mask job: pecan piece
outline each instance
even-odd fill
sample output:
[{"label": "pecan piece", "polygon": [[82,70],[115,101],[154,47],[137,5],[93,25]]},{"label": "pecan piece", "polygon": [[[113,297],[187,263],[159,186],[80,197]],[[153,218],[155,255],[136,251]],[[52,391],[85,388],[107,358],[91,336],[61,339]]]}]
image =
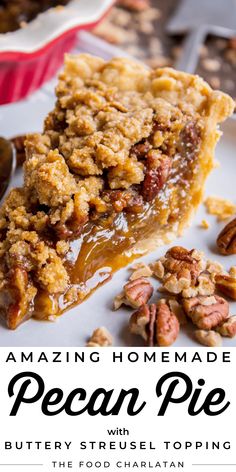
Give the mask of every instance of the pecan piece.
[{"label": "pecan piece", "polygon": [[197,340],[201,344],[208,347],[220,347],[222,344],[222,339],[219,333],[218,333],[214,331],[196,330],[195,332],[195,336]]},{"label": "pecan piece", "polygon": [[236,336],[236,316],[231,316],[228,320],[221,325],[217,327],[217,332],[221,334],[223,336],[232,338]]},{"label": "pecan piece", "polygon": [[177,294],[181,293],[186,298],[194,296],[198,293],[196,285],[200,274],[206,267],[206,262],[202,256],[202,254],[195,250],[188,250],[179,246],[175,246],[168,250],[161,262],[164,268],[164,276],[162,277],[163,283],[163,289],[170,293]]},{"label": "pecan piece", "polygon": [[217,239],[217,245],[221,253],[221,254],[225,255],[236,254],[236,218],[226,225],[219,235]]},{"label": "pecan piece", "polygon": [[147,156],[147,164],[146,168],[145,177],[142,186],[142,192],[141,192],[143,196],[146,201],[152,201],[158,194],[163,187],[167,180],[169,175],[172,163],[170,157],[161,155],[157,156],[155,151],[150,151]]},{"label": "pecan piece", "polygon": [[187,315],[198,328],[205,330],[210,330],[216,327],[223,322],[229,318],[229,305],[227,301],[223,298],[216,295],[214,296],[201,296],[195,297],[188,299],[183,299],[183,307]]},{"label": "pecan piece", "polygon": [[134,308],[139,308],[141,305],[146,304],[151,297],[153,293],[153,288],[150,282],[144,277],[140,277],[136,279],[131,281],[125,284],[123,292],[116,297],[114,301],[114,309],[117,309],[123,304],[130,306]]},{"label": "pecan piece", "polygon": [[149,266],[142,262],[138,263],[137,263],[131,268],[132,272],[131,276],[129,278],[130,281],[137,279],[141,277],[151,277],[153,274],[153,272]]},{"label": "pecan piece", "polygon": [[137,308],[144,304],[148,302],[148,301],[151,297],[153,293],[153,288],[151,284],[146,278],[142,277],[139,278],[134,280],[127,283],[124,287],[124,292],[126,300],[131,307]]},{"label": "pecan piece", "polygon": [[179,332],[179,323],[177,317],[173,314],[165,301],[161,301],[158,305],[153,304],[149,305],[146,304],[141,306],[136,312],[132,314],[129,324],[130,332],[142,336],[148,346],[152,347],[156,345],[166,347],[172,345],[175,341]]},{"label": "pecan piece", "polygon": [[236,300],[236,278],[229,275],[221,274],[217,274],[215,277],[216,288],[225,295],[234,300]]},{"label": "pecan piece", "polygon": [[179,322],[176,316],[170,309],[166,302],[160,301],[157,307],[157,315],[156,330],[156,334],[157,344],[162,347],[166,347],[170,346],[174,343],[178,336],[179,332]]},{"label": "pecan piece", "polygon": [[156,305],[151,303],[150,307],[148,304],[144,304],[135,312],[131,315],[129,322],[129,328],[131,333],[133,334],[140,335],[147,343],[150,336],[150,330],[149,328],[151,315],[152,313],[152,316],[156,309]]},{"label": "pecan piece", "polygon": [[194,249],[188,250],[180,246],[175,246],[167,251],[164,265],[167,271],[173,273],[177,273],[181,274],[181,272],[186,271],[190,272],[192,282],[195,283],[198,276],[203,268],[202,263],[201,254]]}]

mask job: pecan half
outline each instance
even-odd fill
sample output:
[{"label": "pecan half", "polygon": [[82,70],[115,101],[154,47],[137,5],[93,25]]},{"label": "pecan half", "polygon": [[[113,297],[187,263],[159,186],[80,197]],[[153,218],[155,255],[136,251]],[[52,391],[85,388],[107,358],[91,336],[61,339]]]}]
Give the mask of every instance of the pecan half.
[{"label": "pecan half", "polygon": [[236,316],[231,316],[228,320],[221,325],[217,327],[217,332],[221,334],[223,336],[232,338],[236,336]]},{"label": "pecan half", "polygon": [[218,273],[215,277],[216,288],[225,295],[234,300],[236,300],[236,278],[229,275],[219,274]]},{"label": "pecan half", "polygon": [[217,245],[221,253],[225,255],[236,254],[236,218],[226,225],[219,235],[217,239]]},{"label": "pecan half", "polygon": [[176,316],[170,309],[167,303],[161,301],[158,305],[157,308],[156,334],[157,344],[162,347],[168,347],[174,343],[178,336],[180,327],[179,322]]},{"label": "pecan half", "polygon": [[200,274],[206,267],[206,262],[202,256],[202,254],[195,250],[188,250],[179,246],[175,246],[168,250],[164,258],[162,258],[161,262],[164,268],[164,276],[162,277],[163,283],[163,289],[173,294],[181,294],[186,298],[197,295],[198,291],[197,288],[198,278]]},{"label": "pecan half", "polygon": [[158,194],[163,187],[167,180],[169,175],[172,163],[171,159],[167,156],[159,155],[157,156],[155,151],[150,151],[147,156],[147,163],[146,170],[141,192],[143,196],[146,201],[152,201]]},{"label": "pecan half", "polygon": [[130,306],[134,308],[139,308],[141,305],[146,304],[151,297],[153,293],[153,287],[149,281],[144,277],[140,277],[136,279],[131,281],[125,284],[123,292],[116,297],[114,301],[114,308],[117,309],[123,304]]},{"label": "pecan half", "polygon": [[146,304],[141,306],[131,317],[129,323],[130,332],[142,336],[148,346],[152,347],[157,345],[166,347],[172,345],[175,341],[179,333],[179,323],[177,317],[173,314],[165,301],[162,301],[156,305],[154,304],[148,305]]},{"label": "pecan half", "polygon": [[183,299],[183,307],[186,313],[195,325],[199,328],[205,330],[210,330],[216,327],[227,319],[229,318],[229,305],[227,301],[223,298],[216,295],[214,296],[201,296],[195,297],[188,299]]}]

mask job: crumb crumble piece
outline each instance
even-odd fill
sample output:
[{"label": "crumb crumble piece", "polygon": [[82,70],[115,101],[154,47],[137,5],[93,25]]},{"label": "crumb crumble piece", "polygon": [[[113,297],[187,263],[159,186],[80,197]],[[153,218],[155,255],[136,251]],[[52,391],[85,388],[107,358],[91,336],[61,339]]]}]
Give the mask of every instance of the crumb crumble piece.
[{"label": "crumb crumble piece", "polygon": [[112,346],[113,342],[113,339],[111,335],[108,330],[104,327],[100,327],[102,328],[97,328],[93,333],[88,342],[86,346],[89,347],[107,347]]},{"label": "crumb crumble piece", "polygon": [[229,218],[235,214],[236,212],[236,206],[234,203],[227,199],[220,197],[214,196],[211,196],[207,197],[204,203],[206,209],[209,214],[217,216],[218,221],[223,221]]}]

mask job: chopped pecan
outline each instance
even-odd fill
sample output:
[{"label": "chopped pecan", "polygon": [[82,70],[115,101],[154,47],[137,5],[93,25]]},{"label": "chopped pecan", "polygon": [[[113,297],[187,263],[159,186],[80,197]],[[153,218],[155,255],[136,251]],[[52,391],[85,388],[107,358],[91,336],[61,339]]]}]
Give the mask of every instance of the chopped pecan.
[{"label": "chopped pecan", "polygon": [[151,277],[153,273],[153,272],[149,266],[142,262],[138,263],[137,263],[131,268],[132,272],[131,276],[129,278],[130,281],[135,280],[141,277]]},{"label": "chopped pecan", "polygon": [[165,347],[169,346],[173,344],[177,338],[179,333],[179,322],[176,316],[170,309],[166,302],[160,301],[157,307],[157,313],[156,332],[157,344],[160,346]]},{"label": "chopped pecan", "polygon": [[169,175],[172,163],[170,157],[161,155],[161,154],[157,155],[156,151],[150,151],[147,156],[147,164],[146,168],[145,177],[142,186],[142,195],[146,201],[150,201],[154,199],[158,194],[163,187],[167,180]]},{"label": "chopped pecan", "polygon": [[210,331],[202,330],[196,330],[195,332],[195,336],[196,338],[199,342],[201,344],[208,347],[220,347],[222,344],[222,339],[219,333],[216,332],[211,330]]},{"label": "chopped pecan", "polygon": [[200,329],[206,330],[210,330],[216,327],[223,322],[229,318],[229,305],[227,301],[223,298],[216,295],[214,296],[201,296],[195,297],[188,299],[183,299],[183,307],[186,313],[195,325]]},{"label": "chopped pecan", "polygon": [[138,277],[140,278],[127,282],[129,283],[125,284],[123,292],[115,298],[114,303],[114,308],[117,309],[123,304],[136,308],[140,307],[141,305],[146,304],[151,297],[153,293],[153,288],[150,282],[144,277]]},{"label": "chopped pecan", "polygon": [[73,214],[72,217],[66,222],[65,223],[59,222],[54,226],[52,226],[54,229],[58,238],[61,240],[65,240],[69,241],[75,239],[80,236],[80,235],[84,228],[85,223],[88,221],[88,216],[86,216],[82,219],[75,219]]},{"label": "chopped pecan", "polygon": [[236,336],[236,316],[231,316],[228,320],[219,326],[217,328],[217,332],[221,334],[223,336],[232,338]]},{"label": "chopped pecan", "polygon": [[168,302],[170,309],[176,316],[179,322],[180,326],[188,324],[187,323],[187,319],[184,311],[181,305],[177,300],[173,299],[169,299]]},{"label": "chopped pecan", "polygon": [[98,328],[94,331],[87,344],[87,347],[107,347],[112,346],[113,342],[113,339],[111,335],[108,330],[104,327],[100,327],[102,328]]},{"label": "chopped pecan", "polygon": [[221,253],[225,255],[236,254],[236,218],[226,225],[219,235],[217,239],[217,245]]},{"label": "chopped pecan", "polygon": [[150,263],[150,267],[153,272],[153,274],[157,279],[162,280],[165,274],[165,269],[161,259],[157,261],[151,264]]},{"label": "chopped pecan", "polygon": [[202,265],[202,255],[194,249],[188,250],[180,246],[175,246],[167,251],[165,258],[164,265],[167,271],[173,273],[177,273],[182,274],[180,273],[186,270],[190,272],[191,278],[193,282],[196,282],[197,277],[204,268]]},{"label": "chopped pecan", "polygon": [[131,315],[129,322],[129,328],[131,333],[134,334],[140,335],[145,341],[148,341],[148,336],[150,320],[151,313],[156,309],[156,305],[154,304],[150,305],[146,304],[141,305],[138,310]]},{"label": "chopped pecan", "polygon": [[222,274],[218,274],[215,276],[216,288],[225,295],[234,300],[236,300],[236,278],[229,275]]},{"label": "chopped pecan", "polygon": [[143,305],[134,313],[132,315],[130,319],[129,325],[131,333],[141,335],[150,347],[158,345],[161,346],[171,346],[175,341],[179,332],[179,323],[177,317],[173,314],[165,301],[161,301],[158,305],[152,304],[149,307],[147,304]]}]

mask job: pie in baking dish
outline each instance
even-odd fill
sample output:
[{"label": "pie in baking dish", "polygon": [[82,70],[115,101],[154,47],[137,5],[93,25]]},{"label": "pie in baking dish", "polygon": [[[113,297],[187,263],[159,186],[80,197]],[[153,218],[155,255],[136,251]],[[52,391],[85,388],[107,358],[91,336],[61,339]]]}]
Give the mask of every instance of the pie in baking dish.
[{"label": "pie in baking dish", "polygon": [[43,133],[28,136],[26,142],[26,157],[23,187],[11,191],[0,211],[1,241],[0,245],[1,271],[0,307],[8,327],[14,329],[23,321],[32,316],[43,319],[54,317],[69,307],[80,302],[92,292],[96,287],[110,278],[113,272],[135,258],[180,235],[201,200],[205,179],[213,166],[214,148],[220,135],[217,125],[224,120],[233,112],[234,104],[230,97],[218,91],[213,91],[201,78],[167,68],[152,71],[131,60],[116,58],[107,63],[102,59],[86,55],[72,56],[68,55],[56,89],[57,100],[54,109],[46,118]]}]

